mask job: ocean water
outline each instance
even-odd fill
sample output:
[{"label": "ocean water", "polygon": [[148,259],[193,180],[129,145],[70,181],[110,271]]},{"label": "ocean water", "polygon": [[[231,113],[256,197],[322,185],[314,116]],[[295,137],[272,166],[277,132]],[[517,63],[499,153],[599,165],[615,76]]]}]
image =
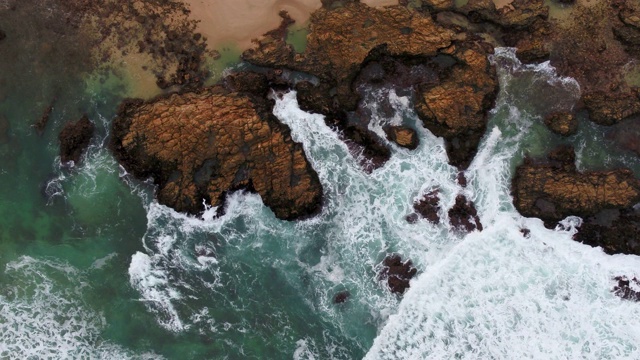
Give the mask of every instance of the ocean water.
[{"label": "ocean water", "polygon": [[[179,214],[154,202],[152,185],[131,178],[104,148],[114,110],[127,90],[71,78],[57,87],[66,91],[56,101],[49,126],[41,138],[28,126],[42,114],[54,92],[15,92],[0,103],[0,114],[10,121],[9,138],[0,148],[0,358],[201,359],[523,359],[603,359],[638,358],[640,304],[620,300],[611,293],[614,275],[639,276],[640,257],[612,255],[570,240],[580,218],[569,218],[556,230],[545,229],[539,220],[522,218],[513,208],[509,191],[511,174],[525,154],[541,155],[564,140],[545,129],[540,117],[550,110],[571,109],[581,92],[575,80],[559,77],[549,65],[523,66],[515,58],[513,49],[498,49],[492,59],[500,75],[501,92],[479,152],[466,174],[470,184],[464,189],[455,182],[458,170],[448,165],[443,142],[421,126],[408,99],[384,90],[378,96],[388,96],[397,113],[391,119],[377,115],[374,103],[371,129],[379,133],[386,123],[414,125],[422,142],[414,152],[391,145],[394,153],[388,164],[367,175],[356,157],[324,123],[322,116],[300,111],[295,92],[276,94],[275,115],[291,128],[293,139],[302,143],[325,188],[326,198],[321,215],[299,222],[280,222],[255,194],[237,192],[229,198],[225,215],[215,219],[211,208],[200,219]],[[578,148],[579,167],[586,169],[625,165],[639,173],[640,161],[604,143],[601,128],[582,121],[579,133],[567,140]],[[65,121],[76,119],[86,111],[99,129],[82,163],[70,169],[59,167],[57,133]],[[392,251],[412,260],[420,272],[403,298],[392,294],[376,279],[383,257]],[[485,230],[466,235],[448,228],[446,211],[461,192],[476,203]],[[415,199],[436,188],[440,189],[443,224],[405,221]],[[351,293],[346,304],[333,305],[333,297],[342,290]],[[519,230],[530,229],[528,239]],[[34,79],[25,89],[38,85]]]}]

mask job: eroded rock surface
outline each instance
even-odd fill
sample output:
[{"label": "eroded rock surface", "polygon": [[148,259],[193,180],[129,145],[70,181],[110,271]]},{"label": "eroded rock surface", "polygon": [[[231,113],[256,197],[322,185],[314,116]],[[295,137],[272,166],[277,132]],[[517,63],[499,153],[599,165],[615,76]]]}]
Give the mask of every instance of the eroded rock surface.
[{"label": "eroded rock surface", "polygon": [[[416,202],[413,206],[415,213],[419,215],[423,218],[437,225],[440,221],[439,211],[440,209],[440,203],[439,190],[436,189],[424,195],[420,200]],[[409,215],[408,221],[413,223],[417,220],[416,216]]]},{"label": "eroded rock surface", "polygon": [[[361,99],[357,84],[386,83],[393,87],[417,90],[417,109],[426,126],[437,135],[445,137],[451,163],[464,168],[468,165],[476,150],[478,142],[486,127],[486,114],[493,105],[498,86],[494,70],[485,58],[493,49],[479,37],[442,26],[435,22],[430,13],[403,6],[372,8],[357,2],[327,4],[311,16],[307,47],[304,53],[298,54],[280,35],[268,34],[257,43],[256,47],[245,52],[242,57],[251,63],[272,68],[288,68],[314,75],[319,81],[316,87],[308,83],[297,88],[301,106],[307,110],[325,114],[329,124],[345,128],[347,114],[357,110]],[[422,70],[412,72],[415,66],[423,66]],[[363,70],[367,71],[367,76],[359,77]]]},{"label": "eroded rock surface", "polygon": [[537,217],[543,220],[547,226],[553,227],[557,221],[561,220],[570,215],[585,217],[592,216],[605,209],[613,209],[630,208],[640,200],[640,183],[629,169],[619,169],[607,171],[578,172],[574,163],[574,153],[572,147],[562,147],[551,153],[545,162],[535,162],[530,159],[526,159],[523,165],[518,167],[512,182],[512,191],[516,208],[523,215],[529,217]]},{"label": "eroded rock surface", "polygon": [[214,206],[222,205],[227,192],[239,189],[246,189],[257,192],[268,207],[281,219],[293,219],[315,213],[319,210],[322,197],[322,188],[316,173],[307,160],[301,145],[291,140],[290,131],[272,115],[272,102],[266,100],[266,91],[256,95],[244,92],[232,92],[220,85],[193,92],[164,96],[149,102],[134,100],[123,103],[113,124],[111,148],[118,159],[130,173],[140,178],[152,177],[158,186],[157,195],[159,202],[180,211],[199,214],[204,208],[203,201]]},{"label": "eroded rock surface", "polygon": [[95,131],[95,126],[85,114],[81,119],[75,122],[70,122],[65,125],[59,134],[61,163],[67,163],[71,161],[78,165],[82,155],[88,146]]},{"label": "eroded rock surface", "polygon": [[548,128],[552,131],[556,133],[561,135],[566,136],[572,135],[576,133],[578,128],[578,121],[574,115],[570,113],[564,112],[555,112],[557,113],[552,113],[547,116],[544,121]]},{"label": "eroded rock surface", "polygon": [[473,203],[463,195],[457,195],[455,204],[448,212],[450,224],[454,229],[466,232],[471,232],[477,230],[482,232],[483,227],[478,216],[477,211]]},{"label": "eroded rock surface", "polygon": [[397,254],[389,254],[383,261],[381,270],[379,274],[379,279],[386,282],[391,292],[401,295],[410,287],[410,281],[417,273],[417,269],[413,265],[411,260],[403,261],[401,256]]},{"label": "eroded rock surface", "polygon": [[408,127],[402,126],[390,126],[383,128],[389,140],[395,143],[399,146],[412,150],[414,150],[418,147],[419,139],[416,131]]},{"label": "eroded rock surface", "polygon": [[640,239],[637,234],[640,234],[640,212],[637,208],[631,207],[632,208],[612,209],[606,209],[599,212],[592,216],[586,217],[578,232],[574,236],[574,240],[593,246],[598,246],[602,247],[604,251],[610,254],[622,253],[640,255]]}]

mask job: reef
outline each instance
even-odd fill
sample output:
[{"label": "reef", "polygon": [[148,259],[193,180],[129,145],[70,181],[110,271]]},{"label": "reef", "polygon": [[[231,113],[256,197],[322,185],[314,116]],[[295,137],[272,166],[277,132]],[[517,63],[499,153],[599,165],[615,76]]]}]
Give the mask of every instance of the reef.
[{"label": "reef", "polygon": [[378,275],[378,279],[385,282],[392,293],[402,295],[410,286],[410,281],[417,273],[417,269],[413,265],[411,260],[403,261],[401,256],[397,254],[391,254],[386,256],[382,263],[382,268]]},{"label": "reef", "polygon": [[515,206],[522,215],[541,218],[548,225],[555,226],[555,222],[559,221],[570,215],[581,216],[591,216],[606,208],[626,208],[632,206],[640,200],[640,183],[629,169],[623,169],[604,171],[580,172],[575,167],[575,156],[573,148],[569,146],[562,146],[551,152],[548,156],[547,161],[536,161],[527,157],[524,163],[517,168],[512,183],[512,189]]},{"label": "reef", "polygon": [[70,122],[65,125],[59,134],[60,150],[60,159],[63,164],[73,161],[75,165],[79,163],[82,155],[88,146],[95,131],[95,126],[85,114],[81,119],[75,122]]},{"label": "reef", "polygon": [[112,126],[111,149],[124,168],[138,178],[152,178],[157,187],[157,195],[159,202],[182,212],[197,214],[205,210],[205,205],[222,206],[226,195],[230,191],[244,189],[258,193],[265,204],[281,219],[296,219],[319,212],[322,198],[322,187],[315,171],[307,160],[302,146],[291,139],[290,130],[272,115],[273,100],[267,100],[267,82],[260,74],[242,73],[228,80],[229,86],[240,89],[253,88],[252,92],[234,91],[222,85],[176,94],[165,95],[150,101],[128,100],[121,105]]}]

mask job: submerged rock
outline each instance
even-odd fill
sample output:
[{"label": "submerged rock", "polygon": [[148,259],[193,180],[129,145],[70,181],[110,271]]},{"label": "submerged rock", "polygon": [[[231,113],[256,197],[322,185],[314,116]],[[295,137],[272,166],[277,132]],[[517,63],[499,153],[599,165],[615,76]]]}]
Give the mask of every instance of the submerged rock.
[{"label": "submerged rock", "polygon": [[335,295],[334,299],[333,300],[334,304],[342,304],[346,302],[349,298],[350,297],[350,293],[347,291],[342,291]]},{"label": "submerged rock", "polygon": [[60,154],[62,164],[72,161],[76,164],[78,164],[83,153],[88,146],[95,131],[95,126],[85,114],[81,119],[76,122],[70,122],[65,125],[59,134],[60,148]]},{"label": "submerged rock", "polygon": [[565,136],[573,135],[577,132],[578,126],[578,121],[573,114],[565,112],[556,112],[549,115],[545,117],[544,123],[549,129],[555,133]]},{"label": "submerged rock", "polygon": [[40,137],[43,134],[49,121],[51,114],[53,110],[56,99],[54,99],[48,107],[44,110],[42,115],[32,126],[36,131],[36,132]]},{"label": "submerged rock", "polygon": [[379,280],[385,280],[391,292],[402,295],[410,286],[410,281],[417,273],[417,269],[414,268],[411,260],[402,261],[402,257],[397,254],[389,254],[383,261],[381,270],[378,276]]},{"label": "submerged rock", "polygon": [[454,206],[450,209],[448,213],[450,224],[455,229],[467,232],[471,232],[477,230],[482,232],[483,227],[477,214],[477,211],[473,203],[467,199],[464,195],[458,195]]},{"label": "submerged rock", "polygon": [[273,102],[266,100],[266,93],[232,92],[219,85],[192,92],[163,96],[148,102],[137,100],[126,101],[120,106],[117,117],[113,122],[111,148],[116,157],[126,169],[138,178],[152,177],[158,187],[157,194],[159,202],[182,212],[197,214],[204,210],[203,200],[207,205],[218,206],[223,204],[227,192],[242,189],[258,192],[266,206],[270,207],[279,219],[294,219],[316,213],[320,208],[323,191],[317,175],[306,158],[302,146],[291,139],[289,128],[278,121],[272,113]]},{"label": "submerged rock", "polygon": [[524,216],[531,217],[537,217],[543,220],[548,227],[554,227],[555,223],[570,215],[585,217],[592,216],[605,209],[628,208],[640,201],[640,183],[629,169],[619,169],[607,171],[578,172],[574,163],[575,158],[573,148],[565,146],[555,150],[548,157],[549,161],[543,161],[535,162],[529,158],[516,169],[516,173],[512,181],[512,190],[515,208]]}]

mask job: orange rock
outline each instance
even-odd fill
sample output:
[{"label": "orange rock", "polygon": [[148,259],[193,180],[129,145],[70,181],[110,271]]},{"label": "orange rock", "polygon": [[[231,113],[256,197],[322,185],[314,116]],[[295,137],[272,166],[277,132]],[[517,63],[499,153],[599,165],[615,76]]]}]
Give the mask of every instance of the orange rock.
[{"label": "orange rock", "polygon": [[291,139],[290,130],[271,114],[271,104],[263,98],[245,93],[230,92],[220,85],[193,92],[164,96],[148,102],[137,100],[124,102],[120,107],[118,117],[114,120],[111,148],[118,159],[128,171],[141,178],[152,177],[158,186],[157,194],[159,202],[180,211],[196,214],[204,209],[203,202],[216,206],[221,205],[227,192],[239,189],[246,189],[257,192],[280,219],[292,219],[311,214],[319,210],[322,196],[322,188],[316,173],[307,160],[301,145]]}]

